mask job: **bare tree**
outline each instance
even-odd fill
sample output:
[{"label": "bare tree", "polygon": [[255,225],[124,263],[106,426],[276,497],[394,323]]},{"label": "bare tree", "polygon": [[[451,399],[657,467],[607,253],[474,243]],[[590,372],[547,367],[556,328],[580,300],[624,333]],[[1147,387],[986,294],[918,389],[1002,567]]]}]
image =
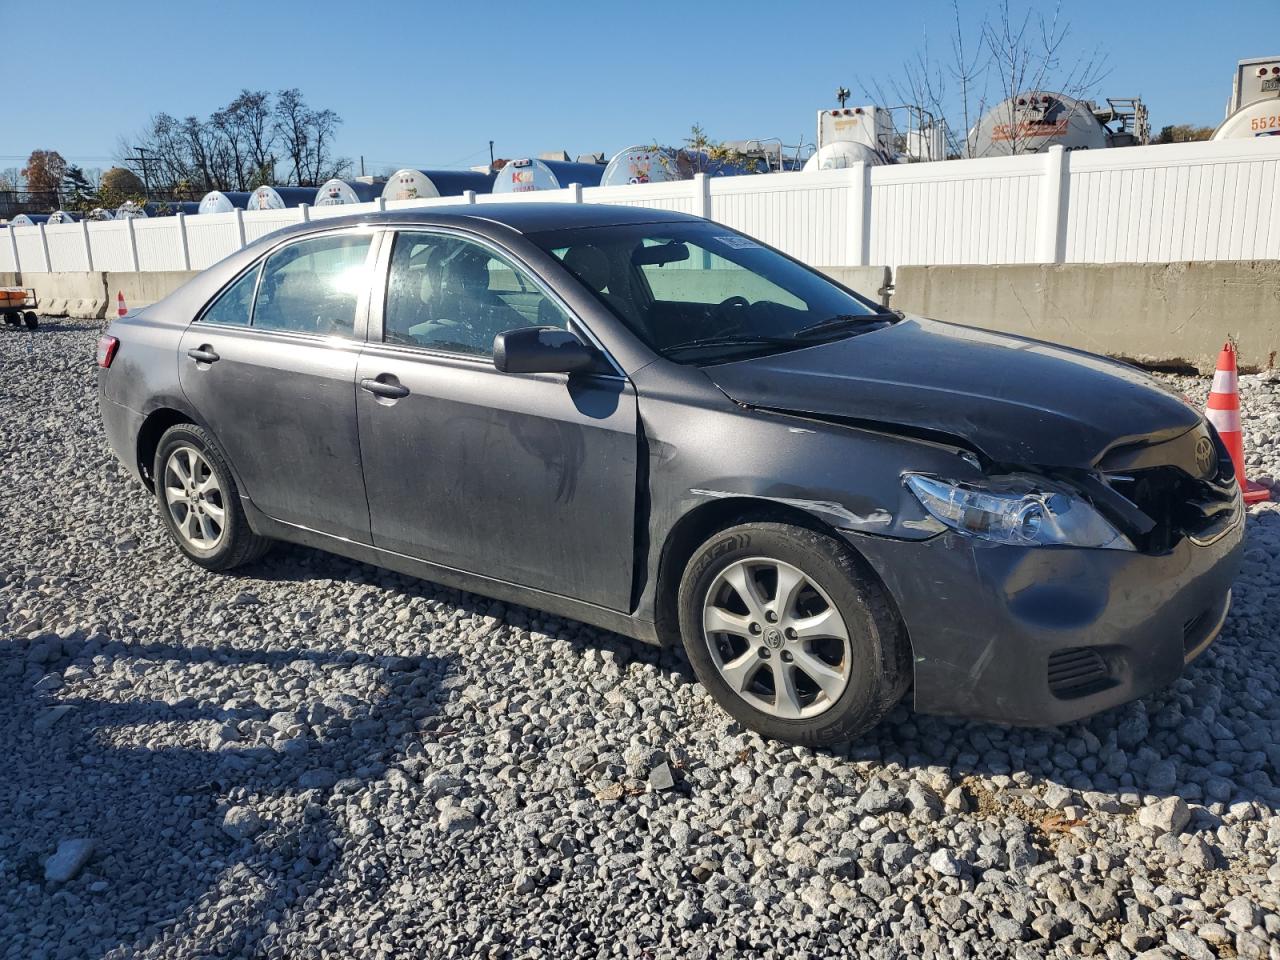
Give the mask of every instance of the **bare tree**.
[{"label": "bare tree", "polygon": [[[142,174],[155,187],[156,199],[174,199],[211,190],[248,190],[278,181],[279,172],[292,184],[314,184],[345,172],[350,161],[333,157],[333,144],[341,119],[334,111],[311,109],[298,89],[282,90],[273,98],[268,92],[243,89],[228,105],[215,111],[206,121],[192,115],[180,120],[164,112],[153,116],[140,134],[119,143],[119,157],[129,168]],[[277,154],[283,150],[287,165],[283,171],[277,171]]]},{"label": "bare tree", "polygon": [[345,171],[351,164],[346,158],[336,159],[332,158],[332,144],[341,118],[331,109],[314,110],[307,105],[300,91],[295,88],[278,92],[276,97],[275,114],[275,128],[286,158],[292,169],[292,181],[297,184],[316,185]]},{"label": "bare tree", "polygon": [[[928,130],[940,125],[947,157],[967,156],[966,133],[985,108],[991,58],[984,41],[986,18],[971,25],[964,20],[957,0],[953,0],[948,56],[937,56],[927,31],[923,35],[920,47],[903,65],[899,72],[883,81],[878,78],[869,83],[859,82],[865,93],[876,105],[907,113],[906,130]],[[895,126],[901,127],[901,118],[895,115]],[[907,132],[898,128],[899,139]]]},{"label": "bare tree", "polygon": [[340,117],[331,109],[310,112],[311,136],[311,148],[309,152],[309,163],[310,183],[318,186],[326,180],[341,175],[350,167],[350,159],[332,157],[332,146],[337,128],[341,121]]},{"label": "bare tree", "polygon": [[1019,144],[1024,140],[1022,126],[1016,121],[1014,105],[1020,93],[1053,90],[1079,100],[1090,93],[1108,72],[1105,55],[1097,47],[1074,58],[1069,64],[1064,62],[1071,25],[1062,18],[1061,4],[1056,4],[1050,17],[1028,8],[1020,19],[1011,11],[1009,0],[999,0],[995,19],[985,20],[982,39],[990,55],[992,73],[998,86],[1000,100],[1008,104],[1007,126],[1012,152],[1017,153]]},{"label": "bare tree", "polygon": [[292,167],[291,182],[301,183],[306,179],[311,143],[310,109],[307,105],[300,90],[294,88],[281,91],[277,94],[274,115],[275,130],[280,140],[286,160]]},{"label": "bare tree", "polygon": [[210,118],[209,125],[215,131],[220,142],[221,151],[225,158],[229,183],[222,189],[245,190],[247,159],[247,145],[244,139],[239,115],[234,102],[226,108],[216,111]]},{"label": "bare tree", "polygon": [[[881,83],[878,79],[863,85],[865,94],[879,105],[906,108],[913,124],[925,125],[930,118],[945,124],[947,154],[951,157],[973,157],[974,145],[968,136],[991,104],[1015,99],[1020,93],[1050,89],[1077,99],[1087,97],[1107,74],[1105,55],[1097,47],[1074,56],[1070,54],[1070,23],[1063,17],[1060,3],[1047,15],[1029,6],[1019,17],[1008,0],[1001,0],[977,22],[967,21],[960,9],[959,0],[953,0],[949,55],[939,58],[931,47],[926,33],[919,50],[904,63],[898,74]],[[1018,136],[1017,124],[1010,118],[1011,136]]]},{"label": "bare tree", "polygon": [[162,194],[172,185],[184,180],[195,181],[194,169],[196,164],[190,155],[187,134],[184,130],[184,122],[164,112],[153,116],[142,131],[131,139],[121,139],[118,149],[118,158],[123,166],[141,177],[142,181]]},{"label": "bare tree", "polygon": [[185,149],[188,160],[187,175],[172,181],[171,186],[176,187],[180,184],[201,185],[207,189],[229,190],[226,158],[222,155],[224,146],[215,125],[189,115],[179,125],[180,144]]},{"label": "bare tree", "polygon": [[985,109],[985,85],[990,65],[984,55],[981,40],[981,25],[976,39],[968,39],[957,0],[953,0],[952,60],[949,68],[951,76],[959,90],[959,115],[961,123],[958,133],[946,120],[946,113],[942,108],[941,100],[937,101],[938,111],[934,116],[944,124],[948,156],[970,156],[967,133]]},{"label": "bare tree", "polygon": [[235,110],[240,131],[246,150],[250,169],[256,173],[274,167],[276,144],[275,132],[273,127],[270,94],[266,91],[250,91],[246,89],[233,102],[230,108]]}]

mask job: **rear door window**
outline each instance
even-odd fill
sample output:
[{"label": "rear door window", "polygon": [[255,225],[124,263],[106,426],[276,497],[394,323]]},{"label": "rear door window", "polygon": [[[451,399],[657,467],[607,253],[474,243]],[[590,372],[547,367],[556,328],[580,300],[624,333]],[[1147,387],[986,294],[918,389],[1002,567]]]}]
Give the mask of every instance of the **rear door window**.
[{"label": "rear door window", "polygon": [[274,253],[266,260],[254,307],[252,323],[255,328],[351,338],[355,336],[355,317],[361,294],[368,288],[372,273],[369,258],[372,235],[337,234],[296,242]]}]

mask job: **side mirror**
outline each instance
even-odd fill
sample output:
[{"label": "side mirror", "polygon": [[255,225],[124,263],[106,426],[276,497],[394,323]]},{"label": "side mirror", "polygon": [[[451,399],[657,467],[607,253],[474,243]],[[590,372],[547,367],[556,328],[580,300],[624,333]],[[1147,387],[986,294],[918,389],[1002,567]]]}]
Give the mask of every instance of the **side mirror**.
[{"label": "side mirror", "polygon": [[496,369],[505,373],[571,373],[595,370],[599,355],[595,348],[586,344],[570,331],[553,327],[526,327],[503,332],[494,337],[493,362]]}]

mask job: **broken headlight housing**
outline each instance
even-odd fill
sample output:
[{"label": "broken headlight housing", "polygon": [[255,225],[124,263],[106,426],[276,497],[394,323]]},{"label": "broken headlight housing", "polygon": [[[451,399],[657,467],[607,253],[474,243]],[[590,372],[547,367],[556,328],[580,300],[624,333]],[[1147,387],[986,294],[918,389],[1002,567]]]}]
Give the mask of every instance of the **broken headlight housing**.
[{"label": "broken headlight housing", "polygon": [[953,482],[922,474],[906,474],[903,481],[931,516],[953,530],[989,541],[1022,546],[1064,546],[1132,550],[1135,546],[1089,503],[1069,488],[1040,477],[1029,475],[1013,475],[994,478],[982,483]]}]

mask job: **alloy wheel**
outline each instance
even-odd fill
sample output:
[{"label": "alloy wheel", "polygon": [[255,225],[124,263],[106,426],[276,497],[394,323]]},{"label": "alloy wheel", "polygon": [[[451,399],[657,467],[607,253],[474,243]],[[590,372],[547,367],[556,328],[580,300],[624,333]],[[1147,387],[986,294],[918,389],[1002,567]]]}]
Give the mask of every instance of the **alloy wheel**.
[{"label": "alloy wheel", "polygon": [[175,448],[166,461],[163,480],[165,500],[178,535],[192,548],[206,552],[216,549],[224,537],[226,520],[226,505],[223,491],[211,466],[202,453],[194,447],[185,444]]},{"label": "alloy wheel", "polygon": [[782,719],[807,719],[823,713],[840,699],[850,681],[851,647],[847,624],[828,594],[799,568],[775,559],[762,557],[739,560],[722,570],[710,586],[703,604],[703,628],[713,663],[730,688],[754,708]]}]

